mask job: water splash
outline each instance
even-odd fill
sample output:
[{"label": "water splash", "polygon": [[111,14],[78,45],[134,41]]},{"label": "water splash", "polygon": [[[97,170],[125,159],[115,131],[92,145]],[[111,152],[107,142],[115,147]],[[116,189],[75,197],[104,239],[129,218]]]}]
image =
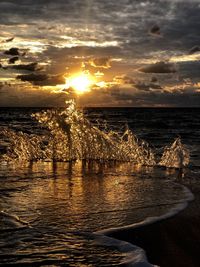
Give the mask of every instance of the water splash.
[{"label": "water splash", "polygon": [[166,146],[164,149],[164,150],[163,154],[159,163],[159,165],[167,167],[179,168],[183,168],[183,167],[188,165],[190,160],[190,156],[189,151],[181,142],[181,141],[180,137],[173,142],[171,146]]},{"label": "water splash", "polygon": [[45,159],[46,157],[46,152],[43,148],[45,140],[45,138],[43,137],[38,137],[37,135],[31,134],[30,135],[22,132],[16,132],[8,128],[4,127],[0,132],[0,138],[6,141],[6,143],[10,143],[7,147],[6,155],[5,153],[1,158],[2,160],[7,161],[17,160],[24,161],[28,161],[41,159]]},{"label": "water splash", "polygon": [[[67,108],[63,110],[50,110],[37,113],[32,115],[42,126],[48,128],[48,133],[42,136],[20,132],[15,132],[5,127],[0,133],[0,135],[9,140],[9,146],[7,152],[3,157],[3,160],[8,161],[12,160],[31,161],[43,160],[48,161],[62,161],[85,160],[92,160],[107,161],[109,160],[127,162],[127,161],[139,164],[152,166],[157,165],[156,154],[152,150],[147,142],[138,139],[128,127],[123,134],[112,130],[101,130],[86,118],[81,110],[77,109],[74,100],[67,101]],[[165,148],[164,154],[158,164],[170,167],[177,167],[177,165],[184,166],[188,164],[189,160],[189,155],[187,150],[181,143],[180,139],[177,139],[170,148]]]}]

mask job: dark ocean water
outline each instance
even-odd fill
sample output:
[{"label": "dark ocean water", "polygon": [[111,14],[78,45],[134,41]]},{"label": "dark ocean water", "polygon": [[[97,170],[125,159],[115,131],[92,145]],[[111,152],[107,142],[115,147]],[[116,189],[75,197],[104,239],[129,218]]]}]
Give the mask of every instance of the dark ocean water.
[{"label": "dark ocean water", "polygon": [[159,148],[167,145],[172,142],[175,138],[180,136],[183,143],[187,145],[190,150],[191,156],[191,165],[200,165],[200,157],[199,153],[200,149],[200,108],[131,108],[117,108],[115,109],[111,108],[106,110],[98,109],[89,109],[88,112],[90,118],[95,122],[97,117],[101,123],[104,120],[118,129],[122,127],[127,124],[130,128],[138,137],[143,139],[147,141],[156,148]]},{"label": "dark ocean water", "polygon": [[[86,166],[80,162],[73,163],[59,162],[10,163],[0,162],[0,266],[118,266],[125,256],[125,252],[119,252],[117,248],[97,244],[94,232],[105,229],[120,227],[140,222],[149,217],[159,217],[169,212],[178,205],[184,204],[188,197],[186,190],[180,185],[173,182],[178,180],[179,174],[177,170],[154,167],[135,166],[130,163],[119,164],[111,162],[107,164],[92,163]],[[92,123],[102,128],[107,123],[108,127],[122,132],[127,125],[138,137],[149,142],[153,149],[158,150],[171,142],[180,135],[183,143],[190,149],[191,160],[188,168],[183,171],[184,175],[197,178],[200,173],[200,109],[179,109],[113,108],[104,109],[96,108],[85,109],[86,115]],[[32,118],[31,114],[41,110],[40,109],[20,108],[0,108],[0,127],[8,127],[16,131],[20,131],[42,135],[46,130]],[[0,143],[1,153],[5,153],[8,143],[1,138]]]},{"label": "dark ocean water", "polygon": [[[147,141],[156,148],[162,147],[172,142],[175,138],[180,136],[184,144],[186,144],[190,150],[191,154],[191,161],[192,165],[200,165],[199,153],[200,149],[200,108],[125,108],[90,108],[85,109],[85,113],[94,124],[100,126],[106,122],[109,128],[123,131],[127,125],[138,137]],[[0,108],[0,127],[5,126],[18,131],[22,131],[28,133],[35,133],[42,134],[43,129],[34,118],[31,118],[31,114],[43,110],[42,108]]]}]

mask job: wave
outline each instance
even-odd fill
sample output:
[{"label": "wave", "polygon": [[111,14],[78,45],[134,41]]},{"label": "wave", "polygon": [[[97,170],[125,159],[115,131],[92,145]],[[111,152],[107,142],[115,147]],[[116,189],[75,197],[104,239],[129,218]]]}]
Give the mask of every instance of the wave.
[{"label": "wave", "polygon": [[181,168],[189,164],[189,151],[181,142],[180,138],[176,139],[171,146],[165,147],[161,159],[159,155],[161,153],[150,146],[146,141],[138,139],[136,135],[126,126],[125,132],[121,133],[108,128],[106,124],[97,126],[93,124],[85,117],[84,113],[77,108],[74,101],[69,101],[65,110],[49,110],[32,115],[48,132],[42,135],[34,134],[29,134],[19,131],[17,132],[7,128],[0,131],[0,141],[3,140],[9,143],[6,153],[1,157],[1,161],[11,161],[15,160],[22,161],[36,161],[40,160],[47,161],[63,161],[86,160],[133,162],[141,165],[152,166],[161,165],[167,167]]},{"label": "wave", "polygon": [[[50,110],[34,114],[33,116],[42,126],[45,129],[43,134],[30,134],[18,131],[14,131],[8,128],[4,128],[0,132],[0,142],[2,140],[8,144],[5,154],[0,159],[1,162],[20,161],[26,162],[35,161],[71,161],[80,160],[87,161],[96,160],[102,162],[109,161],[132,162],[140,165],[153,166],[161,165],[170,168],[181,168],[189,164],[189,151],[182,143],[179,137],[170,145],[162,148],[162,151],[157,151],[150,146],[146,141],[138,139],[136,135],[127,127],[123,133],[118,132],[103,126],[94,125],[84,116],[83,112],[77,109],[74,101],[69,101],[65,110]],[[154,266],[148,261],[144,250],[130,243],[112,238],[108,236],[114,232],[121,230],[136,228],[169,218],[173,216],[185,208],[189,201],[193,200],[193,195],[187,187],[183,187],[186,196],[184,200],[179,203],[167,213],[158,217],[149,217],[141,222],[125,226],[101,230],[94,233],[95,239],[98,244],[117,247],[122,252],[127,254],[122,263],[130,266],[139,267]],[[29,227],[28,223],[24,222],[19,218],[2,211],[1,214],[6,223],[17,229],[24,227]]]},{"label": "wave", "polygon": [[[159,216],[149,217],[142,221],[141,222],[119,227],[112,228],[101,230],[94,232],[95,240],[95,244],[111,247],[115,247],[121,252],[126,254],[125,259],[120,263],[123,265],[133,267],[152,267],[152,266],[156,267],[158,265],[153,265],[148,262],[145,251],[141,248],[135,245],[128,242],[116,239],[109,236],[114,233],[123,230],[127,230],[134,229],[149,225],[154,223],[160,221],[173,217],[181,211],[185,209],[190,201],[194,200],[194,196],[190,190],[185,186],[182,185],[183,190],[185,195],[185,199],[179,203],[168,212],[166,214]],[[173,184],[177,184],[174,181]]]}]

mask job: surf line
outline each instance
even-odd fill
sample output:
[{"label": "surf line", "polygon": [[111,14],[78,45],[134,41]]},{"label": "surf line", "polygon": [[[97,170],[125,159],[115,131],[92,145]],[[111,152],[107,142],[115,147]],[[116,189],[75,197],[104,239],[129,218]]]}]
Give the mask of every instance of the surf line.
[{"label": "surf line", "polygon": [[[172,217],[176,215],[187,207],[190,201],[194,200],[194,196],[192,192],[185,186],[181,185],[183,189],[185,195],[185,199],[174,207],[167,213],[160,216],[148,217],[144,220],[140,222],[120,227],[117,227],[96,231],[93,233],[95,238],[95,244],[110,247],[115,247],[118,251],[126,254],[123,260],[120,264],[132,267],[158,267],[158,265],[154,265],[148,262],[147,256],[145,251],[141,248],[131,243],[108,236],[122,230],[127,230],[139,228],[142,226],[146,226]],[[170,182],[176,185],[178,183]]]}]

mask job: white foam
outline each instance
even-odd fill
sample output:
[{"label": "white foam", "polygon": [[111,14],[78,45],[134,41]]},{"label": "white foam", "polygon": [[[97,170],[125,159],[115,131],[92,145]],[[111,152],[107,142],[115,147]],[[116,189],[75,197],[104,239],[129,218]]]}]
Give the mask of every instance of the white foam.
[{"label": "white foam", "polygon": [[130,266],[137,266],[146,267],[155,266],[148,262],[144,250],[132,244],[125,241],[123,241],[110,237],[107,236],[103,234],[100,234],[96,233],[95,236],[95,240],[96,244],[106,246],[111,246],[117,248],[120,252],[125,253],[126,253],[126,255],[125,259],[120,263],[126,264]]},{"label": "white foam", "polygon": [[120,252],[126,253],[126,255],[124,259],[121,263],[122,264],[126,264],[127,266],[140,267],[148,267],[152,266],[156,267],[156,265],[152,265],[152,264],[148,262],[145,251],[141,248],[134,245],[130,243],[112,238],[108,236],[107,235],[111,234],[120,230],[125,230],[138,228],[142,226],[149,225],[151,224],[174,216],[181,211],[187,207],[189,201],[191,201],[194,199],[194,195],[192,193],[187,187],[183,186],[182,185],[185,195],[185,199],[181,202],[179,203],[168,212],[165,214],[158,217],[159,216],[149,217],[145,219],[146,220],[140,222],[120,227],[111,228],[98,231],[94,233],[96,238],[95,240],[97,244],[103,245],[106,246],[113,246],[117,248]]}]

